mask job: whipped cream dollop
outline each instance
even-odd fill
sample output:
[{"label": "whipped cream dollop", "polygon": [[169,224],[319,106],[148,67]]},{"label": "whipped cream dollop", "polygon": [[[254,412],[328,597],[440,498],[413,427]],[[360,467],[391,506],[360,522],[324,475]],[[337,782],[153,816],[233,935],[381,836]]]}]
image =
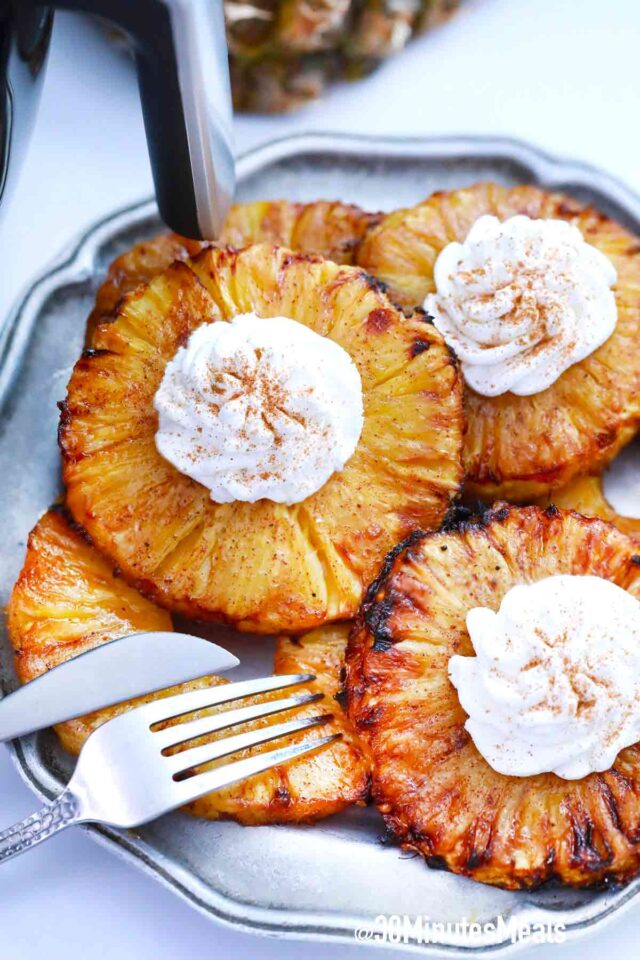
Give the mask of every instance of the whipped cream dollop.
[{"label": "whipped cream dollop", "polygon": [[434,318],[434,324],[459,357],[466,382],[477,393],[491,397],[509,392],[527,397],[549,388],[567,368],[589,356],[611,336],[617,323],[617,307],[611,288],[618,278],[613,264],[600,250],[585,241],[578,227],[560,219],[532,219],[522,214],[503,221],[486,214],[477,220],[463,243],[451,242],[439,254],[434,269],[436,293],[427,295],[423,307]]},{"label": "whipped cream dollop", "polygon": [[300,502],[321,488],[334,472],[341,470],[357,446],[363,424],[363,396],[359,372],[346,351],[339,344],[286,317],[261,318],[252,313],[236,316],[231,322],[215,321],[197,328],[168,364],[154,400],[159,419],[156,440],[157,451],[180,471],[208,488],[215,503],[266,499],[287,504]]},{"label": "whipped cream dollop", "polygon": [[468,716],[465,727],[482,755],[497,772],[520,777],[551,771],[564,779],[575,779],[610,768],[620,750],[640,740],[640,602],[622,588],[607,580],[592,576],[556,575],[531,584],[515,586],[506,593],[497,612],[483,607],[468,611],[467,626],[476,657],[451,656],[448,673]]}]

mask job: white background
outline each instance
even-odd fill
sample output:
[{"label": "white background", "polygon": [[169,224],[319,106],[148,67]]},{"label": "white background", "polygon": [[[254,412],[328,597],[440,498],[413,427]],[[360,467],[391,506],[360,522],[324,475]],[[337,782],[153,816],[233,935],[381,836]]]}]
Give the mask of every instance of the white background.
[{"label": "white background", "polygon": [[[322,102],[286,118],[239,118],[235,127],[238,150],[272,137],[307,129],[407,134],[488,133],[521,137],[551,151],[601,165],[640,191],[640,137],[639,98],[640,2],[633,0],[470,0],[461,14],[441,30],[412,44],[406,52],[363,83],[335,88]],[[0,226],[0,322],[25,285],[92,221],[114,209],[151,194],[151,183],[134,75],[124,56],[106,46],[93,26],[71,15],[58,15],[39,120],[20,182]],[[258,939],[216,926],[78,831],[62,835],[2,868],[0,875],[0,960],[33,960],[37,958],[169,960],[224,958],[335,960],[345,957],[381,956],[361,949]],[[619,950],[624,957],[636,953],[640,903],[619,919],[571,946],[532,948],[526,956],[539,959],[588,960]],[[35,799],[19,780],[4,748],[0,748],[0,827],[32,811]]]}]

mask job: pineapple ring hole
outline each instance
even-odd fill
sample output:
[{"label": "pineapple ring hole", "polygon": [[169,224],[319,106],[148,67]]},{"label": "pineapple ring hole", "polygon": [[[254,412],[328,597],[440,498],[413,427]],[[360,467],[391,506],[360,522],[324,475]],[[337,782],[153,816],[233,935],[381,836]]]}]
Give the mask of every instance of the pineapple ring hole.
[{"label": "pineapple ring hole", "polygon": [[622,517],[640,520],[640,440],[636,440],[622,451],[605,472],[602,479],[603,495],[611,508]]}]

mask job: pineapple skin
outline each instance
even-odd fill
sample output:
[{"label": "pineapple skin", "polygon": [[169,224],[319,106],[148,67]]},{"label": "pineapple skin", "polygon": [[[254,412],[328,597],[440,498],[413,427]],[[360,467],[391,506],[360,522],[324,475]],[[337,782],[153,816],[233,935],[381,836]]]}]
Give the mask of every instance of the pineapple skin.
[{"label": "pineapple skin", "polygon": [[448,660],[454,654],[474,654],[465,623],[466,612],[477,605],[496,609],[510,586],[561,573],[605,576],[640,599],[640,557],[637,544],[605,522],[555,508],[515,507],[500,503],[483,515],[470,520],[468,511],[439,533],[412,536],[389,555],[379,578],[371,586],[349,641],[346,676],[349,713],[373,754],[373,796],[392,834],[405,848],[422,853],[428,864],[508,889],[532,888],[553,877],[569,885],[588,886],[606,881],[627,882],[640,871],[640,745],[622,750],[611,770],[568,782],[551,773],[521,779],[497,774],[478,752],[464,726],[466,716],[448,676]]},{"label": "pineapple skin", "polygon": [[236,0],[227,0],[225,7],[233,98],[236,111],[267,113],[287,112],[321,96],[329,82],[341,79],[355,80],[370,73],[387,58],[402,50],[411,38],[444,22],[458,9],[462,0],[281,0],[252,0],[248,4]]},{"label": "pineapple skin", "polygon": [[[461,4],[463,0],[246,0],[225,0],[224,5],[233,104],[235,111],[272,114],[292,111],[321,96],[329,83],[340,79],[355,80],[372,72],[387,58],[402,50],[410,39],[441,24],[450,18]],[[128,45],[125,35],[98,17],[104,31],[114,43],[126,50]]]},{"label": "pineapple skin", "polygon": [[[266,633],[300,633],[327,622],[349,619],[357,611],[364,589],[391,545],[415,528],[434,529],[440,524],[461,484],[462,408],[458,368],[437,331],[420,316],[406,320],[371,279],[357,269],[263,244],[237,251],[208,249],[188,264],[176,263],[147,286],[127,295],[116,319],[97,328],[92,347],[75,366],[61,418],[60,437],[68,504],[73,515],[129,581],[161,605],[192,618],[229,622],[244,630]],[[363,385],[365,424],[355,455],[316,494],[290,507],[264,500],[256,503],[213,504],[206,489],[174,469],[155,449],[156,415],[152,401],[168,360],[200,323],[255,310],[259,316],[287,315],[342,344],[358,367]]]},{"label": "pineapple skin", "polygon": [[605,497],[602,479],[601,475],[591,475],[577,478],[566,486],[554,491],[537,501],[539,505],[545,507],[553,504],[559,508],[574,510],[586,516],[597,517],[605,520],[636,541],[640,543],[640,519],[627,517],[616,512]]},{"label": "pineapple skin", "polygon": [[487,502],[499,497],[518,502],[534,500],[584,474],[599,472],[633,436],[640,425],[640,355],[636,347],[640,337],[640,240],[596,209],[584,207],[562,194],[551,194],[532,186],[508,188],[491,183],[482,183],[455,191],[436,193],[414,208],[393,212],[365,236],[358,250],[357,263],[388,285],[390,297],[407,309],[421,305],[428,293],[434,292],[433,267],[438,254],[448,242],[464,239],[479,215],[492,214],[503,220],[520,213],[533,218],[556,218],[573,222],[587,240],[610,258],[619,274],[614,290],[618,311],[618,324],[612,336],[593,354],[564,372],[550,388],[531,397],[522,397],[509,393],[493,398],[484,397],[465,387],[465,412],[467,423],[464,450],[467,492]]},{"label": "pineapple skin", "polygon": [[[24,566],[12,593],[8,608],[8,627],[20,682],[27,682],[71,658],[118,637],[136,631],[173,630],[170,616],[126,584],[61,508],[53,508],[44,515],[30,534]],[[275,673],[315,673],[316,681],[303,688],[325,694],[325,700],[297,710],[295,716],[314,716],[328,711],[334,718],[320,729],[322,734],[339,732],[343,738],[313,754],[203,797],[185,808],[188,813],[211,819],[230,818],[249,825],[317,820],[365,799],[369,788],[369,754],[335,697],[338,691],[349,625],[340,624],[315,631],[297,640],[279,638],[276,648]],[[56,732],[65,750],[77,755],[88,736],[104,722],[133,707],[174,694],[230,682],[212,675],[56,725]],[[277,746],[318,737],[318,728],[279,740]],[[242,726],[242,730],[279,723],[283,716],[274,716]],[[283,695],[278,691],[260,697],[244,698],[243,705],[277,699]],[[198,741],[213,741],[227,732]],[[200,711],[199,717],[218,710]],[[249,750],[233,758],[249,755]]]},{"label": "pineapple skin", "polygon": [[[367,231],[381,221],[382,214],[365,212],[357,206],[334,201],[318,201],[304,204],[282,201],[260,201],[232,206],[216,246],[243,247],[250,243],[269,242],[305,253],[316,253],[338,263],[350,264],[354,261],[355,248]],[[94,307],[87,322],[86,345],[91,346],[93,334],[97,325],[112,318],[123,296],[141,284],[147,283],[177,260],[184,261],[212,245],[204,241],[191,240],[174,233],[166,233],[136,244],[116,258],[108,267],[106,278],[98,289]]]}]

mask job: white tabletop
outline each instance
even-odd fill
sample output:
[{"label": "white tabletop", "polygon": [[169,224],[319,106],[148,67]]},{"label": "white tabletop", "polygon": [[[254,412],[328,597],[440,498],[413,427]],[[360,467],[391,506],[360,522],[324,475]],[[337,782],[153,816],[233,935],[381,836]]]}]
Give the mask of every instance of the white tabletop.
[{"label": "white tabletop", "polygon": [[[640,191],[640,146],[638,49],[640,45],[640,5],[634,0],[470,0],[464,12],[439,31],[414,43],[406,52],[363,83],[336,87],[322,102],[286,118],[240,118],[235,126],[238,150],[285,133],[310,129],[407,134],[492,133],[523,138],[551,151],[601,165]],[[108,49],[94,27],[69,14],[57,18],[47,80],[37,128],[19,185],[0,227],[0,322],[23,287],[90,223],[108,211],[151,194],[151,183],[135,81],[130,65],[118,52]],[[186,957],[266,960],[305,957],[315,960],[371,955],[371,950],[260,939],[212,924],[155,882],[111,855],[79,830],[62,835],[2,868],[0,914],[3,930],[1,960],[136,958],[142,960],[181,960]],[[633,954],[640,904],[606,927],[561,950],[562,960],[594,960],[605,951]],[[33,810],[35,800],[19,779],[5,750],[0,748],[1,827]],[[559,947],[532,947],[526,956],[547,960]]]}]

